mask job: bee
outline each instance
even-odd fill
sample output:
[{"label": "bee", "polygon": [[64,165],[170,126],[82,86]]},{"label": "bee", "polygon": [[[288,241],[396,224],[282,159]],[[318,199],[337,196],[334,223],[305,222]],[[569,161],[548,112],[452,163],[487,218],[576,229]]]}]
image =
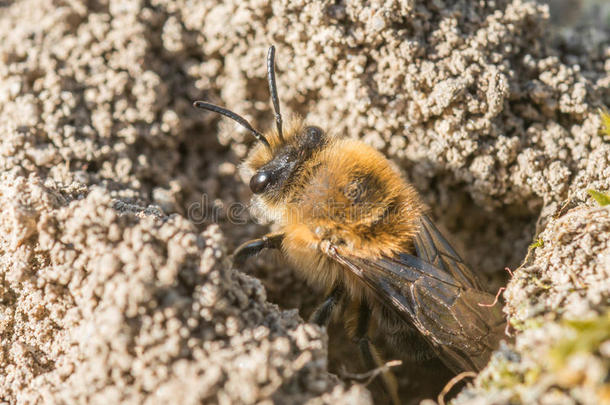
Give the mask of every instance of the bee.
[{"label": "bee", "polygon": [[[485,366],[504,333],[504,318],[499,308],[480,304],[494,301],[494,296],[485,291],[476,277],[430,219],[416,191],[380,152],[358,140],[331,135],[297,117],[283,123],[275,78],[275,48],[270,46],[267,57],[267,78],[277,126],[263,134],[254,128],[243,117],[222,107],[202,101],[195,101],[193,106],[224,115],[240,124],[258,140],[241,168],[252,192],[252,213],[259,219],[276,223],[281,230],[241,244],[233,254],[235,267],[239,267],[250,257],[266,249],[277,249],[309,284],[325,291],[326,297],[310,318],[312,322],[326,327],[336,316],[347,320],[345,329],[358,346],[365,367],[372,369],[384,364],[374,342],[383,342],[396,350],[406,360],[421,361],[437,356],[454,372],[479,371]],[[383,384],[393,403],[400,403],[394,377],[387,371],[381,375]]]}]

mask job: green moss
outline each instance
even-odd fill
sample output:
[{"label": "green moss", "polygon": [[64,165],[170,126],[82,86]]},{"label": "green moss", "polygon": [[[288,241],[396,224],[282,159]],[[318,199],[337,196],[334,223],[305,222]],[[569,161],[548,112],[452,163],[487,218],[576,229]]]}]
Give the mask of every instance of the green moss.
[{"label": "green moss", "polygon": [[604,206],[610,204],[610,195],[595,190],[589,189],[587,191],[592,198],[593,198],[597,201],[599,205]]},{"label": "green moss", "polygon": [[[541,347],[535,346],[529,348],[527,367],[504,356],[498,355],[493,356],[488,367],[481,373],[478,382],[480,388],[489,392],[500,391],[513,393],[511,400],[517,403],[528,402],[522,393],[531,393],[541,389],[551,390],[556,388],[545,388],[549,381],[559,385],[558,390],[570,389],[571,385],[564,386],[565,373],[571,356],[584,352],[597,357],[600,344],[610,339],[610,310],[604,314],[592,319],[582,320],[562,320],[559,324],[562,328],[560,334],[556,338],[549,336],[550,342],[554,342],[548,347]],[[540,316],[523,321],[509,320],[515,329],[521,330],[542,327],[546,321]],[[532,364],[532,359],[537,364]]]},{"label": "green moss", "polygon": [[487,390],[492,389],[500,389],[513,387],[522,384],[523,380],[521,375],[513,370],[512,364],[506,359],[502,357],[494,357],[491,361],[490,368],[491,372],[485,375],[485,377],[480,380],[481,387]]},{"label": "green moss", "polygon": [[562,367],[569,357],[577,353],[593,353],[597,351],[601,343],[610,339],[610,310],[604,314],[594,319],[582,320],[566,320],[562,322],[563,325],[575,330],[576,334],[572,337],[563,339],[559,341],[551,348],[550,355],[555,367]]},{"label": "green moss", "polygon": [[523,331],[529,329],[533,329],[541,327],[544,323],[544,319],[536,317],[538,318],[532,318],[524,320],[526,321],[521,321],[514,318],[511,318],[509,321],[512,328],[518,331]]},{"label": "green moss", "polygon": [[610,114],[607,109],[604,108],[599,110],[599,113],[601,118],[602,124],[600,130],[600,135],[604,137],[610,137]]},{"label": "green moss", "polygon": [[539,366],[535,366],[535,367],[530,369],[525,372],[524,377],[524,384],[530,386],[536,384],[539,380],[540,377],[543,373],[542,368]]},{"label": "green moss", "polygon": [[529,245],[529,249],[533,249],[535,248],[544,246],[544,242],[542,238],[539,238],[537,239]]}]

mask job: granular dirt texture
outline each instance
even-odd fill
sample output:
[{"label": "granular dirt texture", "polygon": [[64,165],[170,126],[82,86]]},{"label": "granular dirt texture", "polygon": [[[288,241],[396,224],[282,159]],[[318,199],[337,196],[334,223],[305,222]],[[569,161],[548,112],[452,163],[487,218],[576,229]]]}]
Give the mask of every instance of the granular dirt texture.
[{"label": "granular dirt texture", "polygon": [[279,403],[335,403],[370,403],[368,395],[359,385],[347,391],[339,380],[326,371],[326,339],[319,328],[302,323],[296,311],[282,311],[266,301],[265,291],[259,281],[231,269],[219,228],[213,224],[201,233],[185,218],[178,215],[166,216],[154,208],[146,209],[111,199],[103,189],[94,186],[85,194],[70,200],[33,175],[27,178],[4,176],[0,199],[5,210],[1,223],[4,235],[2,250],[11,260],[2,262],[2,365],[5,375],[0,384],[3,400],[16,403],[254,403],[271,399]]},{"label": "granular dirt texture", "polygon": [[[586,189],[610,190],[610,144],[600,133],[599,107],[610,104],[610,28],[578,29],[572,37],[550,36],[548,8],[530,1],[319,1],[78,1],[25,0],[0,4],[0,202],[0,400],[10,403],[372,403],[368,388],[334,376],[354,353],[335,349],[331,338],[329,362],[326,332],[302,321],[320,299],[281,260],[265,255],[236,270],[228,255],[236,245],[270,228],[253,222],[244,209],[251,193],[236,168],[254,142],[250,134],[230,121],[191,108],[192,100],[201,99],[229,107],[263,130],[274,124],[266,80],[265,52],[271,43],[277,47],[277,78],[284,115],[299,114],[333,134],[360,138],[385,153],[420,191],[434,218],[492,292],[506,281],[504,267],[517,268],[504,296],[515,343],[507,343],[473,385],[457,397],[460,404],[531,399],[591,402],[607,392],[608,338],[592,338],[586,351],[563,350],[582,333],[598,336],[596,325],[607,325],[608,293],[607,210],[592,203]],[[404,396],[429,397],[438,392],[411,378]],[[553,365],[537,354],[538,347],[547,348]],[[517,383],[534,375],[539,382],[525,387]],[[578,365],[596,363],[595,376]],[[539,238],[544,245],[528,251],[528,245]]]},{"label": "granular dirt texture", "polygon": [[591,207],[583,206],[569,211],[564,215],[551,221],[521,268],[515,272],[504,295],[507,302],[505,309],[510,318],[510,324],[516,333],[515,347],[500,350],[486,370],[479,375],[474,386],[466,390],[456,399],[455,404],[518,403],[542,403],[565,404],[571,403],[596,404],[608,403],[610,399],[610,312],[608,306],[610,286],[610,209],[606,207]]}]

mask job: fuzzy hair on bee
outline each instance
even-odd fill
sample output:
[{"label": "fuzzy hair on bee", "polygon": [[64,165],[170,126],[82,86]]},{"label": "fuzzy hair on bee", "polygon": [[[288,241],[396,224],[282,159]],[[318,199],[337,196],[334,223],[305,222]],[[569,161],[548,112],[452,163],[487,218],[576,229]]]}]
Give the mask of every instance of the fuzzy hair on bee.
[{"label": "fuzzy hair on bee", "polygon": [[[254,148],[242,167],[243,174],[259,184],[259,177],[267,178],[270,184],[254,195],[252,203],[255,215],[274,222],[284,230],[282,252],[310,283],[322,288],[343,284],[351,296],[361,298],[366,291],[353,274],[344,269],[320,250],[320,242],[327,240],[359,257],[374,258],[412,249],[412,241],[417,229],[417,219],[421,213],[421,204],[415,190],[403,181],[400,176],[379,152],[357,140],[330,137],[317,127],[306,126],[301,119],[295,119],[287,126],[282,143],[276,132],[265,134],[272,148],[259,144]],[[276,175],[278,166],[283,169]]]},{"label": "fuzzy hair on bee", "polygon": [[[324,291],[327,297],[312,316],[312,322],[325,326],[333,319],[346,318],[345,329],[358,346],[365,366],[373,369],[384,363],[376,344],[394,347],[406,361],[420,361],[437,356],[454,372],[478,371],[484,367],[504,334],[504,318],[498,307],[480,305],[494,301],[494,297],[482,288],[475,274],[470,270],[428,217],[416,191],[380,152],[360,141],[330,134],[298,117],[283,123],[275,79],[275,47],[271,46],[267,59],[268,82],[275,113],[276,127],[264,133],[257,131],[242,117],[224,108],[198,100],[194,105],[229,117],[251,132],[258,141],[241,167],[243,178],[250,178],[249,186],[253,193],[252,212],[258,219],[276,223],[279,231],[245,243],[234,252],[234,263],[238,267],[248,258],[265,249],[279,249],[285,258],[308,283]],[[392,403],[400,403],[393,375],[387,371],[380,376]]]}]

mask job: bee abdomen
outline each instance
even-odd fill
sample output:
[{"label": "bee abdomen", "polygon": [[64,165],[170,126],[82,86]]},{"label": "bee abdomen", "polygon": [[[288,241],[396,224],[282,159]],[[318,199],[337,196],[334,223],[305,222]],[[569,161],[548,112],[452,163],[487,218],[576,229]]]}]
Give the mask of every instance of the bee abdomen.
[{"label": "bee abdomen", "polygon": [[373,317],[377,327],[375,331],[374,339],[385,351],[406,361],[422,362],[438,356],[430,345],[418,331],[399,317],[392,311],[378,304],[378,308],[373,311]]}]

